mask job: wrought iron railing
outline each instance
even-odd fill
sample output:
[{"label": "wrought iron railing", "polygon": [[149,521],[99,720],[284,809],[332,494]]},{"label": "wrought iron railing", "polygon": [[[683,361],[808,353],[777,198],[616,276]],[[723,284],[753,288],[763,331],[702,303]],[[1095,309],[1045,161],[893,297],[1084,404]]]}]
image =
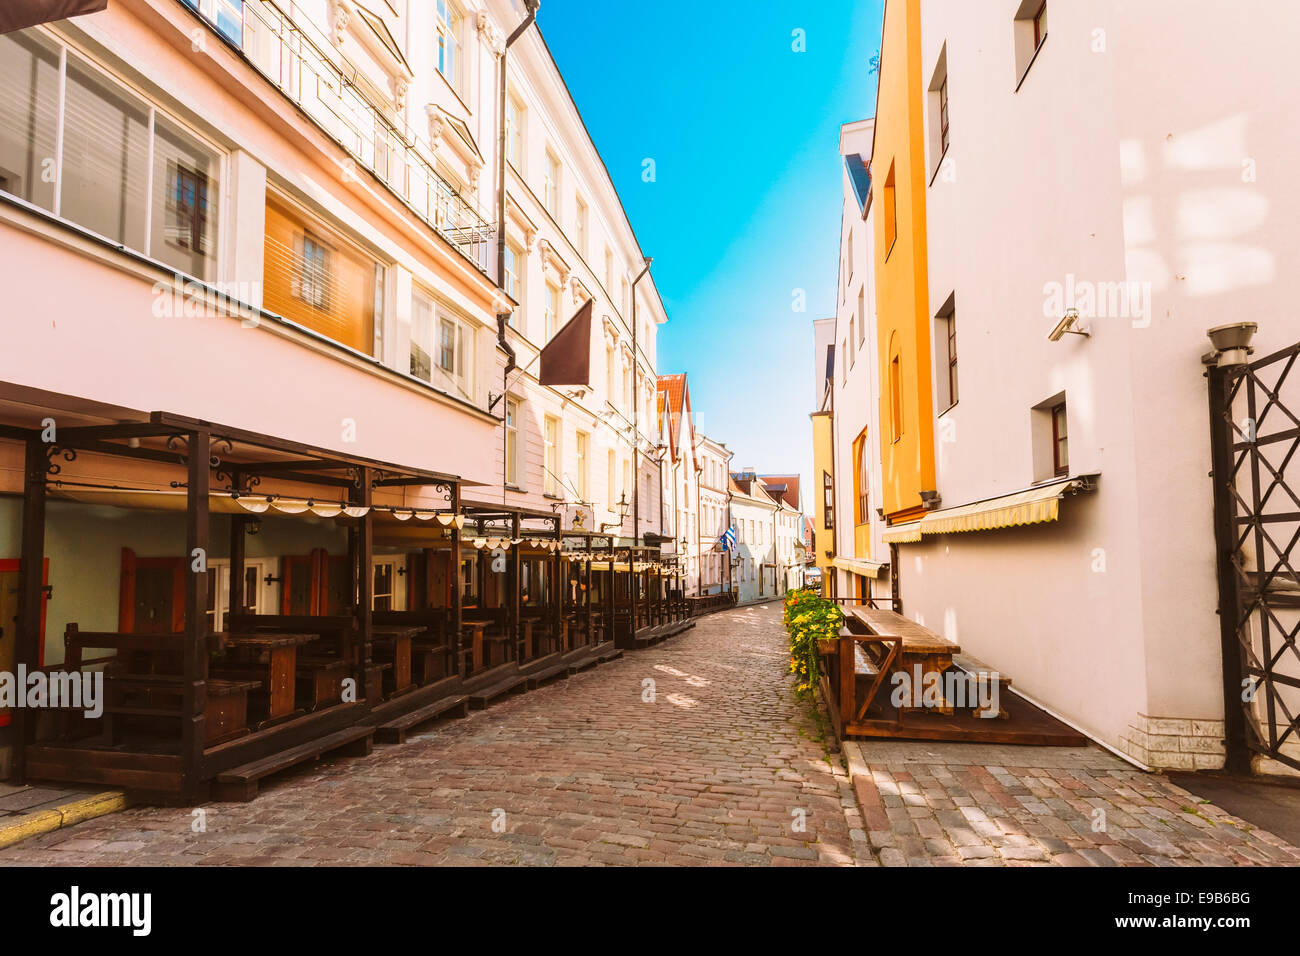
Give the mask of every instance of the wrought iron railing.
[{"label": "wrought iron railing", "polygon": [[378,102],[356,69],[312,22],[286,14],[271,0],[246,0],[242,5],[242,22],[236,23],[228,5],[218,7],[215,18],[201,0],[177,0],[206,19],[221,36],[238,48],[250,63],[346,150],[355,163],[380,179],[403,203],[487,273],[494,229],[435,167],[428,144]]}]

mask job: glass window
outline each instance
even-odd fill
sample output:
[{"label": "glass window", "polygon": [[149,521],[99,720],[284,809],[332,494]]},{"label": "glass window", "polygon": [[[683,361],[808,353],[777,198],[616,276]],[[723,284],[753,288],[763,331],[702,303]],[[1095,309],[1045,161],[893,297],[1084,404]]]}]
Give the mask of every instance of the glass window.
[{"label": "glass window", "polygon": [[412,309],[410,374],[426,382],[432,382],[433,361],[434,311],[432,302],[421,296],[413,296]]},{"label": "glass window", "polygon": [[0,36],[0,189],[50,211],[55,205],[56,154],[60,77],[59,52],[38,35],[24,31]]},{"label": "glass window", "polygon": [[68,58],[60,210],[63,216],[109,239],[139,251],[146,248],[146,187],[149,165],[149,111],[147,106],[79,61]]},{"label": "glass window", "polygon": [[589,436],[585,433],[579,431],[576,435],[575,450],[576,481],[578,496],[581,501],[587,502],[589,498],[589,483],[588,479],[589,471],[588,452]]},{"label": "glass window", "polygon": [[330,306],[329,287],[330,283],[330,252],[319,237],[307,233],[299,238],[300,249],[297,262],[297,281],[298,297],[316,309],[328,310]]},{"label": "glass window", "polygon": [[[505,259],[505,290],[516,302],[523,303],[523,289],[521,268],[523,263],[523,258],[517,247],[507,243]],[[515,325],[515,315],[513,312],[510,319],[511,326]]]},{"label": "glass window", "polygon": [[444,0],[437,0],[437,69],[458,92],[461,88],[460,50],[461,46],[462,18],[453,5]]},{"label": "glass window", "polygon": [[506,399],[505,410],[506,456],[505,468],[507,484],[519,488],[519,447],[518,428],[519,406],[518,400]]},{"label": "glass window", "polygon": [[1065,403],[1061,403],[1051,409],[1053,432],[1053,453],[1054,473],[1058,476],[1067,476],[1069,472],[1068,443],[1066,407]]},{"label": "glass window", "polygon": [[523,124],[524,110],[514,96],[509,96],[507,102],[507,158],[510,164],[522,173],[523,169],[524,145],[523,140]]},{"label": "glass window", "polygon": [[560,471],[559,456],[559,420],[548,416],[545,422],[545,465],[546,473],[544,481],[544,491],[546,495],[558,497],[559,491],[559,483],[558,476]]},{"label": "glass window", "polygon": [[454,322],[444,319],[440,322],[439,345],[439,367],[449,373],[454,373],[456,369],[456,326]]},{"label": "glass window", "polygon": [[544,307],[544,342],[549,342],[556,332],[559,291],[554,285],[547,283]]},{"label": "glass window", "polygon": [[218,156],[178,127],[161,117],[156,117],[153,168],[153,195],[151,199],[151,256],[205,281],[213,278],[216,231]]},{"label": "glass window", "polygon": [[558,159],[548,151],[547,158],[545,189],[544,201],[547,209],[554,218],[559,219],[560,164]]}]

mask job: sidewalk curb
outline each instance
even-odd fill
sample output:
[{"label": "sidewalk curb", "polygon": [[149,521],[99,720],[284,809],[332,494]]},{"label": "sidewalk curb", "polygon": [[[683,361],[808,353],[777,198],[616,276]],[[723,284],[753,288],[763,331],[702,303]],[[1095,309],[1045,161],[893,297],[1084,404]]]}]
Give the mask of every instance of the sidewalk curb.
[{"label": "sidewalk curb", "polygon": [[92,796],[20,817],[12,822],[0,824],[0,849],[7,848],[27,839],[98,817],[123,810],[129,805],[125,795],[122,791],[106,791]]}]

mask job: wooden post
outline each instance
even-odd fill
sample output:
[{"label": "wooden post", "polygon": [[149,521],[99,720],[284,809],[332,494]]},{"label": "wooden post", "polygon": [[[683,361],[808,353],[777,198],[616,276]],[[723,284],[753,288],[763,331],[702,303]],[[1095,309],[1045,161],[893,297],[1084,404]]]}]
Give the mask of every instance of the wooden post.
[{"label": "wooden post", "polygon": [[368,509],[356,525],[354,574],[357,582],[356,595],[357,600],[356,615],[359,647],[353,658],[359,663],[356,674],[359,699],[365,698],[368,707],[377,697],[379,689],[367,687],[367,677],[370,663],[373,632],[373,558],[374,550],[372,469],[363,466],[358,469],[361,487],[354,492],[355,503]]},{"label": "wooden post", "polygon": [[[462,591],[460,579],[461,569],[461,555],[460,551],[461,531],[455,521],[449,528],[451,541],[451,557],[448,572],[452,594],[452,605],[451,622],[452,632],[450,636],[460,677],[464,679],[463,632],[463,610]],[[451,491],[451,503],[452,513],[455,518],[461,518],[461,494],[459,484],[454,484]]]},{"label": "wooden post", "polygon": [[[227,616],[243,613],[245,568],[246,564],[246,528],[250,518],[243,515],[232,515],[230,522],[228,601]],[[230,479],[232,488],[236,489],[240,487],[241,477],[238,472],[233,472]]]},{"label": "wooden post", "polygon": [[[32,670],[38,666],[40,658],[42,589],[45,539],[47,445],[35,437],[27,439],[25,450],[21,553],[19,572],[18,630],[15,651],[15,668],[21,664]],[[18,783],[26,783],[26,748],[34,740],[35,722],[29,708],[17,707],[10,710],[13,739],[13,779]]]},{"label": "wooden post", "polygon": [[585,643],[590,646],[593,642],[593,617],[592,594],[592,573],[590,553],[590,542],[588,542],[587,555],[585,562],[585,580],[586,584],[585,601]]},{"label": "wooden post", "polygon": [[181,791],[186,800],[201,798],[199,774],[205,736],[207,657],[207,565],[210,548],[210,472],[211,436],[208,430],[198,430],[188,434],[187,461],[187,505],[185,613],[185,631],[183,639],[183,667],[181,737]]},{"label": "wooden post", "polygon": [[839,651],[836,657],[838,670],[838,688],[840,724],[846,734],[849,723],[856,720],[855,705],[856,688],[855,643],[855,638],[840,636],[839,641]]},{"label": "wooden post", "polygon": [[[521,625],[520,589],[521,585],[520,565],[521,559],[521,544],[511,543],[507,568],[507,596],[508,634],[512,635],[513,656],[516,661],[522,662],[525,656],[522,644],[524,630]],[[511,520],[511,536],[512,542],[519,539],[521,530],[519,513],[515,512]]]}]

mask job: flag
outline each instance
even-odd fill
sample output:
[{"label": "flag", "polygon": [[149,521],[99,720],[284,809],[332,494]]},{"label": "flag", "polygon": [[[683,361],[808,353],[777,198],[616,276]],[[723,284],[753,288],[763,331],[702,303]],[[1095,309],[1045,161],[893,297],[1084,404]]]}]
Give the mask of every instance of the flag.
[{"label": "flag", "polygon": [[590,388],[590,366],[593,301],[589,299],[575,315],[557,332],[543,349],[540,356],[540,384],[549,386],[568,385]]},{"label": "flag", "polygon": [[102,11],[107,7],[107,0],[5,0],[0,9],[0,35],[39,24]]},{"label": "flag", "polygon": [[736,530],[733,523],[719,538],[719,543],[721,543],[723,550],[728,552],[734,549],[736,542]]}]

